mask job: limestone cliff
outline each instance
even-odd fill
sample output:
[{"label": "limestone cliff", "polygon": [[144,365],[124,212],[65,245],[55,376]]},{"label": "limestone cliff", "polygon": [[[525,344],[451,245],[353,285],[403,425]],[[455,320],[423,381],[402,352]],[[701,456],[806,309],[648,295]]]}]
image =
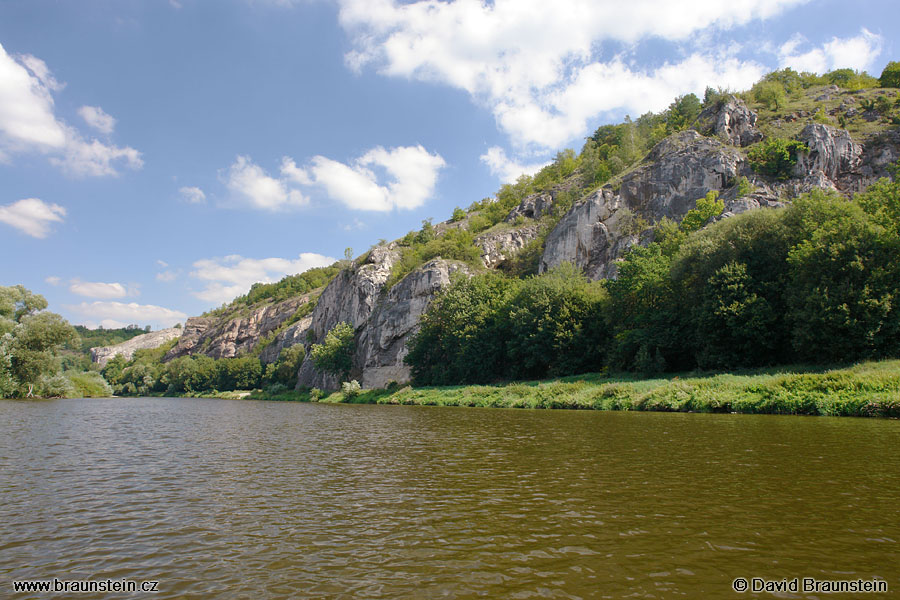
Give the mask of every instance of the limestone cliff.
[{"label": "limestone cliff", "polygon": [[[356,329],[356,346],[351,377],[367,388],[382,387],[393,381],[403,383],[410,379],[409,367],[403,364],[408,337],[415,331],[419,319],[436,293],[450,283],[450,274],[458,270],[469,271],[466,266],[456,262],[437,259],[431,260],[403,278],[388,290],[384,288],[394,265],[401,256],[395,244],[375,247],[362,263],[344,271],[330,283],[322,293],[305,330],[291,333],[292,337],[309,347],[314,343],[321,342],[329,330],[342,321],[350,324]],[[336,377],[317,371],[308,356],[298,372],[298,387],[336,388],[340,383]]]},{"label": "limestone cliff", "polygon": [[[762,140],[774,121],[760,125],[757,114],[736,96],[728,96],[701,112],[692,128],[663,139],[641,161],[599,189],[590,190],[579,172],[527,196],[500,222],[473,238],[485,270],[498,268],[524,248],[543,243],[539,271],[545,271],[565,262],[572,262],[593,279],[616,277],[618,261],[636,244],[646,244],[653,240],[653,226],[664,218],[680,221],[709,191],[717,191],[726,204],[722,219],[750,210],[783,206],[787,199],[816,188],[834,190],[847,195],[860,191],[886,173],[886,167],[900,158],[900,129],[885,129],[864,139],[854,139],[846,130],[812,121],[812,114],[786,116],[784,121],[794,123],[790,135],[806,144],[789,179],[782,181],[756,175],[749,166],[747,147]],[[367,389],[410,380],[410,370],[403,362],[407,343],[435,295],[449,284],[453,273],[472,274],[477,268],[439,258],[430,260],[388,287],[403,254],[398,242],[382,243],[345,268],[320,291],[275,303],[266,303],[221,314],[189,319],[178,344],[165,358],[201,353],[220,359],[257,350],[263,363],[275,362],[283,349],[302,343],[308,353],[298,372],[298,387],[338,388],[339,379],[316,370],[308,352],[338,323],[347,322],[355,329],[355,347],[351,376]],[[465,218],[436,224],[433,231],[438,237],[453,229],[468,229],[477,212],[470,212]],[[828,88],[828,99],[846,93]],[[571,206],[560,218],[554,214]]]},{"label": "limestone cliff", "polygon": [[136,350],[157,348],[163,344],[182,335],[183,331],[181,328],[169,328],[140,335],[119,344],[111,346],[91,348],[91,361],[103,367],[109,360],[117,355],[121,355],[126,359],[130,360]]},{"label": "limestone cliff", "polygon": [[[725,202],[724,218],[749,210],[784,206],[784,199],[818,188],[850,194],[864,189],[878,178],[886,175],[886,167],[900,157],[900,131],[887,131],[866,144],[853,140],[846,130],[818,123],[807,124],[795,138],[806,144],[808,151],[800,152],[791,178],[786,181],[774,181],[756,175],[750,168],[741,147],[759,140],[763,136],[755,127],[756,115],[739,100],[732,97],[711,111],[702,113],[696,126],[712,137],[705,137],[695,130],[687,130],[661,141],[635,169],[578,202],[565,214],[547,237],[540,267],[541,272],[567,261],[574,263],[595,279],[616,277],[617,261],[634,245],[652,240],[652,231],[646,229],[664,217],[678,221],[709,191],[717,191]],[[746,177],[753,190],[739,196],[736,183],[738,177]]]},{"label": "limestone cliff", "polygon": [[232,358],[249,352],[263,339],[277,330],[289,319],[297,313],[301,306],[311,301],[313,295],[307,294],[275,303],[265,303],[260,306],[245,307],[234,312],[219,316],[192,317],[187,320],[183,334],[174,348],[169,351],[163,359],[168,361],[185,355],[204,354],[213,358]]}]

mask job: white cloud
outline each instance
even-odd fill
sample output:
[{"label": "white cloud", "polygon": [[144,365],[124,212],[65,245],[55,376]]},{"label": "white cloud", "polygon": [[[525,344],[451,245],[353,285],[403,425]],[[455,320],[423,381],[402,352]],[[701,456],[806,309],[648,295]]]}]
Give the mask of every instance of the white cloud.
[{"label": "white cloud", "polygon": [[191,276],[205,282],[205,289],[192,293],[196,298],[216,304],[227,302],[247,292],[252,284],[259,282],[267,283],[276,281],[287,275],[301,273],[311,268],[327,266],[335,262],[334,258],[312,253],[301,253],[296,259],[274,258],[255,259],[232,255],[219,259],[204,259],[196,261]]},{"label": "white cloud", "polygon": [[180,187],[179,191],[182,196],[188,203],[197,204],[205,203],[206,199],[206,195],[199,187],[191,186]]},{"label": "white cloud", "polygon": [[116,119],[105,112],[102,108],[93,106],[83,106],[78,109],[78,113],[88,125],[107,135],[112,133],[115,127]]},{"label": "white cloud", "polygon": [[166,270],[158,273],[155,276],[156,280],[162,282],[169,283],[173,281],[178,277],[178,273],[170,270]]},{"label": "white cloud", "polygon": [[866,70],[882,52],[883,38],[863,28],[858,36],[847,38],[834,38],[818,48],[812,48],[804,52],[799,51],[802,46],[808,46],[808,40],[800,34],[796,34],[778,49],[780,67],[790,67],[796,70],[822,73],[841,68],[850,68],[856,70]]},{"label": "white cloud", "polygon": [[[357,70],[373,64],[382,74],[442,83],[461,89],[492,110],[499,126],[519,149],[554,148],[584,133],[588,120],[614,108],[635,114],[665,107],[676,95],[688,92],[702,93],[706,85],[726,87],[751,83],[765,70],[755,63],[743,63],[706,52],[647,71],[635,70],[624,55],[600,60],[596,53],[605,41],[630,46],[652,38],[680,42],[702,39],[707,28],[725,29],[776,15],[807,0],[700,0],[679,3],[672,0],[636,0],[629,2],[598,2],[594,0],[571,0],[565,3],[539,0],[499,0],[489,3],[473,0],[401,2],[397,0],[341,0],[340,22],[353,39],[355,49],[346,55],[347,65]],[[673,72],[687,77],[670,77]]]},{"label": "white cloud", "polygon": [[67,210],[60,205],[47,203],[37,198],[29,198],[16,201],[8,205],[0,206],[0,221],[16,228],[31,236],[38,238],[43,238],[47,236],[53,223],[62,222]]},{"label": "white cloud", "polygon": [[498,178],[504,183],[510,183],[515,182],[522,174],[532,175],[548,164],[548,162],[527,164],[521,164],[507,157],[503,148],[495,146],[488,149],[486,153],[480,156],[481,161],[489,167],[491,173]]},{"label": "white cloud", "polygon": [[75,305],[66,305],[67,309],[92,320],[91,322],[100,322],[104,327],[115,326],[123,326],[128,323],[151,324],[163,327],[169,327],[186,319],[187,315],[183,312],[153,305],[143,305],[135,303],[125,303],[113,301],[96,301],[91,303],[85,302]]},{"label": "white cloud", "polygon": [[135,170],[140,169],[143,165],[140,152],[131,147],[121,148],[117,146],[104,144],[95,139],[88,142],[84,140],[73,130],[67,128],[72,135],[68,140],[62,158],[50,158],[51,163],[60,167],[69,174],[80,177],[87,176],[114,176],[119,174],[113,163],[118,162],[124,162],[125,166]]},{"label": "white cloud", "polygon": [[49,284],[55,286],[56,286],[60,285],[62,281],[60,277],[54,276],[47,276],[44,281]]},{"label": "white cloud", "polygon": [[320,186],[329,197],[357,210],[388,211],[395,209],[412,209],[421,206],[433,194],[439,170],[447,164],[440,155],[430,153],[420,145],[387,149],[377,146],[348,164],[320,156],[314,156],[306,167],[299,167],[291,157],[283,157],[280,169],[281,178],[271,177],[248,156],[239,156],[225,175],[226,184],[232,192],[254,207],[271,210],[307,204],[308,200],[295,186]]},{"label": "white cloud", "polygon": [[[56,117],[52,92],[60,91],[64,86],[55,80],[44,61],[29,55],[12,58],[0,44],[0,160],[8,161],[11,155],[28,152],[37,152],[49,155],[51,162],[74,176],[104,176],[117,174],[116,165],[122,164],[133,169],[141,168],[143,163],[139,152],[133,148],[104,144],[96,140],[86,140],[79,132]],[[113,119],[99,109],[95,109],[106,118]]]},{"label": "white cloud", "polygon": [[292,176],[297,181],[304,177],[307,181],[322,187],[331,198],[339,201],[352,209],[374,211],[389,211],[395,209],[413,209],[423,205],[433,193],[439,170],[447,164],[439,154],[430,154],[422,145],[403,147],[398,147],[388,150],[379,146],[369,151],[349,165],[320,156],[313,157],[308,168]]},{"label": "white cloud", "polygon": [[163,267],[161,268],[166,268],[170,265],[168,263],[160,259],[159,258],[156,262],[158,266]]},{"label": "white cloud", "polygon": [[302,206],[308,203],[308,199],[303,196],[299,190],[289,188],[286,180],[273,178],[246,156],[239,156],[224,176],[227,187],[238,197],[252,207],[265,210],[276,211]]},{"label": "white cloud", "polygon": [[122,298],[128,295],[126,287],[119,283],[89,282],[82,282],[78,280],[73,280],[69,287],[70,292],[85,297],[106,299],[115,298]]}]

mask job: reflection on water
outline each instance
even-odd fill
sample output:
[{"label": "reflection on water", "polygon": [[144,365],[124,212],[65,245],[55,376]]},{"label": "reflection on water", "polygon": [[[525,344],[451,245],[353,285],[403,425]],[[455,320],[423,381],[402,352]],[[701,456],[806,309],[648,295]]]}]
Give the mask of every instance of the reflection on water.
[{"label": "reflection on water", "polygon": [[900,589],[900,428],[897,421],[766,416],[580,412],[326,405],[185,399],[108,399],[104,400],[0,401],[0,596],[12,595],[13,579],[124,579],[161,581],[158,598],[735,598],[730,585],[735,577],[854,579],[885,578],[894,594]]}]

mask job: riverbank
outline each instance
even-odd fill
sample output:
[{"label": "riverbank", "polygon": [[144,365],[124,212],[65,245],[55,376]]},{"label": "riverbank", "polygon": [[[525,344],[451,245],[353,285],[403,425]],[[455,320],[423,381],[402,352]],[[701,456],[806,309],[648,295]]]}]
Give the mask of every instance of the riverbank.
[{"label": "riverbank", "polygon": [[794,367],[721,374],[682,375],[665,378],[639,379],[626,376],[611,377],[600,374],[589,374],[544,381],[484,385],[416,388],[408,386],[390,390],[362,390],[355,394],[331,393],[318,398],[305,391],[291,391],[276,395],[254,390],[249,399],[386,404],[515,408],[618,410],[687,412],[754,413],[880,417],[900,418],[900,359],[862,363],[849,367],[826,370]]}]

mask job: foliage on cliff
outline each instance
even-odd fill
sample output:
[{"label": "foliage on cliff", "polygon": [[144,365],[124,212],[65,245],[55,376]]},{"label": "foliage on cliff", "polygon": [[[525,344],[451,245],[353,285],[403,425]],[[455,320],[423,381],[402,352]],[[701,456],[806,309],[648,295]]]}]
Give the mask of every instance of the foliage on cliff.
[{"label": "foliage on cliff", "polygon": [[[611,369],[651,373],[669,370],[726,369],[782,364],[800,359],[813,363],[835,363],[900,355],[900,183],[884,179],[850,201],[836,194],[817,191],[799,198],[785,209],[748,212],[696,230],[688,218],[680,227],[664,223],[657,231],[657,241],[626,254],[616,280],[588,283],[575,268],[562,269],[520,282],[492,274],[456,281],[431,304],[407,357],[417,384],[474,383]],[[716,202],[713,196],[697,206]]]}]

